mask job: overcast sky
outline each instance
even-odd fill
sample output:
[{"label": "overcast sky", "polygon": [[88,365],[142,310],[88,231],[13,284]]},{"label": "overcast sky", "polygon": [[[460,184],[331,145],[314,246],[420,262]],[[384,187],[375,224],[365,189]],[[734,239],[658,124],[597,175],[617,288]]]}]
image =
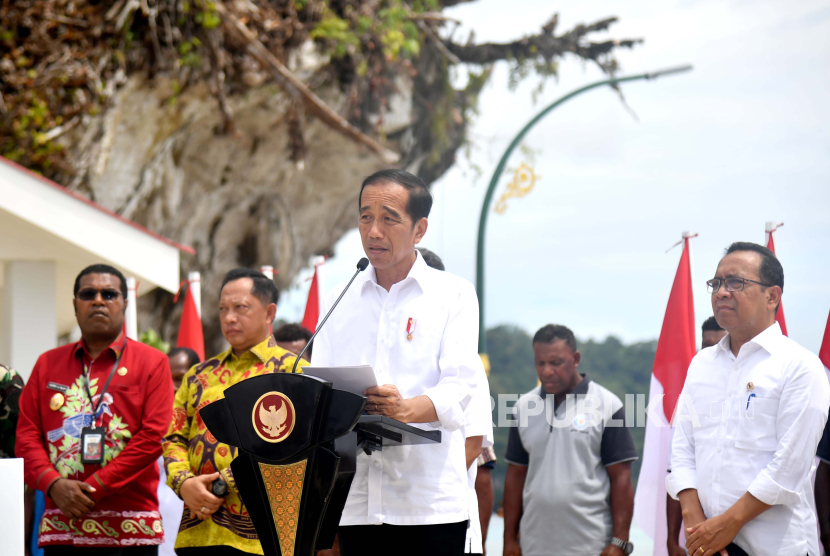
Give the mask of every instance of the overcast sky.
[{"label": "overcast sky", "polygon": [[[830,127],[830,2],[753,0],[551,2],[547,0],[481,0],[445,11],[464,22],[455,38],[464,41],[472,28],[478,41],[506,41],[535,32],[558,9],[560,30],[614,15],[621,21],[593,39],[643,37],[645,44],[618,54],[624,76],[691,62],[695,71],[655,81],[624,84],[623,92],[638,121],[607,87],[586,93],[556,109],[529,134],[524,143],[535,151],[535,161],[517,151],[509,161],[510,168],[527,161],[540,176],[533,191],[524,198],[510,200],[505,215],[490,213],[486,246],[486,324],[490,326],[509,322],[532,332],[549,321],[568,325],[580,338],[616,336],[627,342],[657,338],[681,249],[665,252],[687,230],[701,234],[691,246],[698,324],[712,314],[704,281],[712,276],[725,247],[736,240],[763,242],[765,221],[785,222],[775,240],[786,278],[783,300],[790,336],[813,351],[818,351],[830,307]],[[559,81],[551,80],[534,106],[530,94],[539,81],[531,79],[512,93],[507,87],[507,66],[500,63],[480,99],[480,114],[471,126],[472,155],[464,157],[433,187],[435,202],[424,244],[441,255],[450,271],[474,282],[477,223],[485,191],[497,161],[516,132],[543,107],[569,91],[603,78],[597,69],[570,58],[561,63]],[[336,257],[327,262],[327,288],[349,277],[363,252],[356,229],[336,245]],[[285,295],[278,316],[288,320],[301,320],[308,288],[307,273]],[[505,174],[495,196],[497,201],[511,177]],[[476,179],[475,165],[483,171]]]}]

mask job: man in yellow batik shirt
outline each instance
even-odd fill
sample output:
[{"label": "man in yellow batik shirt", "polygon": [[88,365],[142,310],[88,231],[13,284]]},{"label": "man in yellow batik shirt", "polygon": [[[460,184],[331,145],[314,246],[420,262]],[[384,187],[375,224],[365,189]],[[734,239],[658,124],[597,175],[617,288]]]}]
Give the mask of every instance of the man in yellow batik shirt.
[{"label": "man in yellow batik shirt", "polygon": [[[271,325],[275,317],[278,292],[273,282],[260,273],[249,269],[234,269],[224,277],[219,306],[222,333],[231,346],[228,350],[190,369],[176,394],[171,425],[164,442],[164,457],[168,484],[185,503],[184,511],[175,546],[178,556],[225,556],[245,554],[263,554],[253,523],[237,491],[230,464],[237,454],[236,448],[218,442],[207,429],[199,414],[200,409],[223,397],[225,389],[245,379],[266,373],[291,372],[296,359],[294,354],[278,346],[271,334]],[[218,478],[227,485],[227,494],[221,497],[212,492],[212,485]]]}]

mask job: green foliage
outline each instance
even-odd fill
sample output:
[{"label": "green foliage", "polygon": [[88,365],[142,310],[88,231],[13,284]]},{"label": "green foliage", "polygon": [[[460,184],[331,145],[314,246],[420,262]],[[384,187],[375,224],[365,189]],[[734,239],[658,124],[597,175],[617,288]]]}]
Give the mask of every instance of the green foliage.
[{"label": "green foliage", "polygon": [[343,18],[330,9],[325,10],[323,19],[309,33],[310,37],[325,43],[331,56],[338,58],[351,54],[359,56],[358,67],[363,69],[364,75],[367,69],[366,59],[375,49],[374,38],[379,39],[383,55],[387,61],[395,62],[401,59],[410,59],[416,57],[420,51],[421,36],[417,27],[410,19],[410,10],[414,12],[423,11],[423,6],[437,3],[433,1],[418,2],[410,9],[400,0],[382,0],[379,4],[374,18],[364,14],[358,14],[347,8]]},{"label": "green foliage", "polygon": [[[601,342],[594,340],[578,341],[578,348],[582,355],[579,371],[588,375],[594,380],[614,393],[625,403],[625,394],[648,394],[650,379],[656,347],[656,341],[624,345],[616,337],[609,337]],[[498,394],[523,394],[537,387],[538,381],[533,359],[532,336],[522,329],[514,326],[503,325],[487,330],[487,349],[491,366],[491,373],[489,379],[491,395],[497,402],[493,423],[498,424]],[[494,500],[497,507],[503,499],[504,476],[508,465],[504,460],[510,427],[496,427],[494,428],[495,444],[494,448],[499,459],[493,472],[495,494]],[[645,432],[644,428],[633,427],[632,432],[638,452],[642,454]],[[632,465],[632,476],[636,484],[641,462],[639,460]]]},{"label": "green foliage", "polygon": [[166,354],[170,349],[170,344],[164,341],[154,329],[149,329],[141,334],[139,339],[141,342],[151,346]]},{"label": "green foliage", "polygon": [[327,12],[324,18],[308,35],[313,39],[325,40],[330,46],[330,54],[335,57],[342,57],[349,53],[349,47],[355,48],[360,46],[360,40],[356,34],[351,30],[349,22],[336,16],[331,12]]}]

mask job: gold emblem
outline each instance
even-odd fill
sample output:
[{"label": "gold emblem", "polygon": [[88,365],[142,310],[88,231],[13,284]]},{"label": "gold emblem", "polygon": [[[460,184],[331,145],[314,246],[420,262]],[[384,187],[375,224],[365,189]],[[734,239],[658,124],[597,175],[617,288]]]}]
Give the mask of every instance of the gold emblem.
[{"label": "gold emblem", "polygon": [[409,335],[408,333],[406,337],[408,341],[412,341],[413,337],[414,336],[410,333]]},{"label": "gold emblem", "polygon": [[292,433],[296,420],[295,410],[292,402],[284,393],[273,391],[262,395],[254,405],[252,413],[252,421],[254,429],[260,438],[270,443],[277,443],[286,439]]},{"label": "gold emblem", "polygon": [[61,408],[64,404],[65,400],[63,393],[55,393],[50,400],[49,406],[51,410],[56,411]]},{"label": "gold emblem", "polygon": [[117,373],[118,375],[123,377],[123,376],[127,375],[128,371],[129,370],[125,367],[122,367],[118,369]]},{"label": "gold emblem", "polygon": [[751,381],[747,383],[746,389],[749,393],[750,392],[754,389],[754,385]]}]

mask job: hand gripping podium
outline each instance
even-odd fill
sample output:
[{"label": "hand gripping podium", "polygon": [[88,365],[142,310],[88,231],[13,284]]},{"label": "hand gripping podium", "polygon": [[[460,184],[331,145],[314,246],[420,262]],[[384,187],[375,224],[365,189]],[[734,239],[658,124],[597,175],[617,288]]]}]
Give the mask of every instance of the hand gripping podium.
[{"label": "hand gripping podium", "polygon": [[265,556],[314,556],[316,551],[331,548],[356,468],[357,449],[362,449],[367,453],[391,446],[440,442],[441,431],[425,431],[385,417],[362,415],[366,401],[365,397],[332,388],[331,383],[315,377],[301,374],[278,373],[257,376],[243,381],[225,390],[223,399],[212,403],[200,410],[200,416],[217,441],[239,448],[238,454],[231,464],[234,480],[256,530]]}]

